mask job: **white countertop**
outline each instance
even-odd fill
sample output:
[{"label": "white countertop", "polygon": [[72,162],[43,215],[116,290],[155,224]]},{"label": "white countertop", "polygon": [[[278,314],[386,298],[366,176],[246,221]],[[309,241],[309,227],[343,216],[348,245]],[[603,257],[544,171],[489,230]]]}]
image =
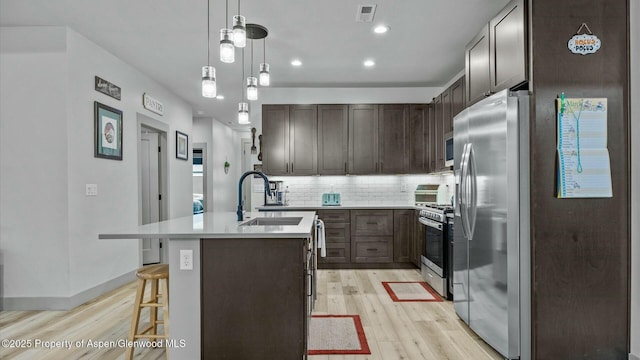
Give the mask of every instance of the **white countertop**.
[{"label": "white countertop", "polygon": [[[245,220],[241,222],[237,221],[237,216],[235,212],[209,212],[140,226],[130,229],[116,230],[98,235],[99,239],[132,239],[155,238],[184,239],[261,238],[306,238],[312,233],[315,213],[314,211],[288,211],[284,212],[276,211],[274,212],[251,212],[246,214]],[[241,226],[241,224],[257,217],[303,217],[298,225]]]},{"label": "white countertop", "polygon": [[315,206],[311,205],[301,206],[303,205],[272,206],[261,206],[255,207],[261,211],[279,211],[281,210],[286,211],[309,210],[325,210],[340,209],[347,210],[370,209],[423,209],[424,207],[408,204],[382,205],[351,205],[329,206],[324,206],[319,204]]}]

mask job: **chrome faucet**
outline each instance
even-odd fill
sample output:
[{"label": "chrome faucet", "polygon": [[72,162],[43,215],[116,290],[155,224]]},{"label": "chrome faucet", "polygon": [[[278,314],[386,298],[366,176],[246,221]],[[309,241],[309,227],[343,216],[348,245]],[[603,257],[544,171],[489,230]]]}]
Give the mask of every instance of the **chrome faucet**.
[{"label": "chrome faucet", "polygon": [[265,192],[267,196],[271,196],[271,193],[268,178],[262,172],[254,171],[247,171],[240,177],[238,185],[238,197],[237,218],[238,222],[243,220],[243,212],[242,189],[242,185],[244,180],[248,175],[255,174],[263,178],[265,188]]}]

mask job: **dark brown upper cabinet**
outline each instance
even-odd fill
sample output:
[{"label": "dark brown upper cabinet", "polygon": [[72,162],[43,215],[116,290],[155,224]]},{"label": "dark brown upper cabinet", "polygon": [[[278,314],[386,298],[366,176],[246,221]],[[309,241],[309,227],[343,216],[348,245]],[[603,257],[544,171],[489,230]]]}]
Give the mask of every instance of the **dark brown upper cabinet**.
[{"label": "dark brown upper cabinet", "polygon": [[289,105],[263,105],[262,110],[262,140],[263,172],[269,175],[289,175]]},{"label": "dark brown upper cabinet", "polygon": [[451,85],[449,89],[450,97],[450,103],[451,111],[450,116],[451,120],[448,127],[445,127],[445,133],[453,131],[453,118],[461,112],[466,107],[465,102],[465,78],[466,77],[462,76]]},{"label": "dark brown upper cabinet", "polygon": [[489,62],[490,53],[489,26],[485,25],[481,31],[467,44],[465,51],[465,64],[466,98],[470,105],[490,95],[490,60]]},{"label": "dark brown upper cabinet", "polygon": [[409,165],[411,173],[428,173],[430,168],[430,148],[429,115],[432,114],[432,105],[428,104],[411,104],[409,110]]},{"label": "dark brown upper cabinet", "polygon": [[321,175],[343,175],[347,173],[348,153],[348,118],[349,114],[348,105],[318,105],[318,173]]},{"label": "dark brown upper cabinet", "polygon": [[263,135],[262,139],[263,145],[263,171],[269,175],[310,175],[317,174],[317,105],[263,105],[263,120],[262,129]]},{"label": "dark brown upper cabinet", "polygon": [[[431,149],[433,155],[435,160],[434,166],[431,169],[431,171],[438,171],[444,168],[444,109],[445,105],[443,101],[443,93],[433,99],[434,107],[434,122],[435,132]],[[450,106],[447,101],[447,107]]]},{"label": "dark brown upper cabinet", "polygon": [[385,104],[379,106],[378,126],[379,136],[379,167],[378,172],[382,174],[401,174],[409,172],[408,139],[409,117],[409,104]]},{"label": "dark brown upper cabinet", "polygon": [[466,96],[467,105],[471,105],[484,98],[504,89],[517,87],[524,83],[528,80],[526,22],[524,0],[513,0],[504,7],[467,45],[465,51]]},{"label": "dark brown upper cabinet", "polygon": [[513,0],[495,17],[490,21],[489,26],[491,50],[490,58],[490,66],[491,92],[493,93],[516,86],[528,80],[526,36],[525,27],[526,22],[524,4],[524,0]]},{"label": "dark brown upper cabinet", "polygon": [[349,124],[348,133],[349,137],[348,146],[348,174],[373,174],[378,173],[379,169],[378,150],[378,105],[368,104],[363,104],[359,105],[349,105]]}]

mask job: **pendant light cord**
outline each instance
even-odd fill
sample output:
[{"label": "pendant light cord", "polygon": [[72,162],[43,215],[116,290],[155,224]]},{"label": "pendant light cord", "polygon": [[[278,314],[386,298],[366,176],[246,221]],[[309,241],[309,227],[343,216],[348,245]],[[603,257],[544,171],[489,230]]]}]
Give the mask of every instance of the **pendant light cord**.
[{"label": "pendant light cord", "polygon": [[225,29],[229,29],[228,24],[228,0],[226,0],[225,11]]},{"label": "pendant light cord", "polygon": [[251,70],[251,77],[253,77],[253,39],[251,39],[251,64],[250,62]]},{"label": "pendant light cord", "polygon": [[242,102],[244,102],[244,80],[245,76],[244,71],[245,64],[244,59],[244,47],[242,50],[242,75],[241,88]]},{"label": "pendant light cord", "polygon": [[210,14],[210,0],[207,0],[207,39],[208,51],[208,55],[207,66],[210,66]]},{"label": "pendant light cord", "polygon": [[266,35],[263,39],[263,63],[266,63]]}]

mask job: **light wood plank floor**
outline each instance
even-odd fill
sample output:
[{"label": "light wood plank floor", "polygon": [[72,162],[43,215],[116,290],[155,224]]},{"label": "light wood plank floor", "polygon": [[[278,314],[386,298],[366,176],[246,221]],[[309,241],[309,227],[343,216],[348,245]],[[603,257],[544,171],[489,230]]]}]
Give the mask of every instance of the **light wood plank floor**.
[{"label": "light wood plank floor", "polygon": [[[355,314],[360,315],[372,355],[323,355],[309,356],[313,360],[398,360],[402,359],[415,360],[427,359],[432,360],[467,360],[502,359],[497,353],[481,340],[463,323],[456,316],[451,302],[392,302],[382,285],[381,281],[422,281],[417,270],[320,270],[318,278],[318,298],[315,314]],[[0,311],[0,339],[27,339],[47,341],[55,340],[76,342],[80,340],[115,341],[127,338],[130,322],[135,291],[135,281],[70,311]],[[13,349],[0,347],[0,359],[124,359],[124,349],[116,347],[90,348],[86,346],[78,348],[74,346],[70,349]],[[164,359],[164,349],[136,349],[135,359]]]}]

